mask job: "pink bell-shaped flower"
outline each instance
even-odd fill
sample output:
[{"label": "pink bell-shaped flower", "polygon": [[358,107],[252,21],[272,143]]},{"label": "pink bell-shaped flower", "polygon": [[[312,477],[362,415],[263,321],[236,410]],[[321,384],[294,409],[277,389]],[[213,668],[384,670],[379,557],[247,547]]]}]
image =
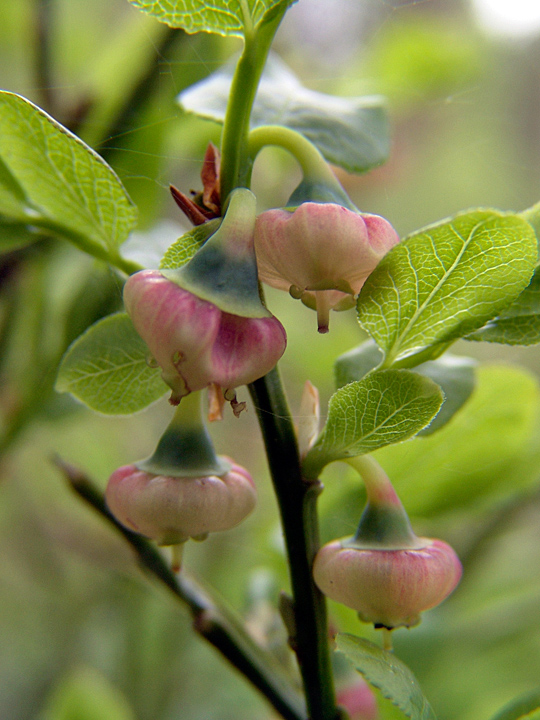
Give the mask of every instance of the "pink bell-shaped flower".
[{"label": "pink bell-shaped flower", "polygon": [[161,545],[171,545],[181,543],[191,538],[201,538],[212,532],[227,530],[239,524],[253,509],[256,503],[256,491],[252,478],[245,469],[231,461],[231,469],[223,476],[211,475],[196,477],[178,477],[154,474],[138,469],[136,465],[129,465],[118,468],[110,477],[106,491],[107,504],[114,515],[125,527],[152,539]]},{"label": "pink bell-shaped flower", "polygon": [[269,372],[276,364],[286,348],[286,334],[282,325],[261,303],[253,240],[256,215],[256,199],[248,189],[238,188],[231,195],[227,212],[218,229],[188,263],[176,269],[144,270],[131,276],[127,281],[124,290],[125,307],[137,331],[147,344],[154,358],[161,368],[163,379],[172,389],[171,404],[176,405],[185,395],[213,384],[220,386],[236,408],[233,391],[237,386],[251,383]]},{"label": "pink bell-shaped flower", "polygon": [[383,470],[370,457],[353,458],[355,467],[360,468],[366,485],[368,500],[355,536],[334,541],[322,547],[317,553],[313,568],[314,580],[321,591],[332,599],[356,610],[361,620],[372,623],[379,628],[393,629],[402,626],[415,626],[420,620],[420,613],[441,603],[456,587],[461,577],[462,567],[454,550],[442,540],[418,537],[414,534],[404,508]]},{"label": "pink bell-shaped flower", "polygon": [[129,277],[124,289],[125,306],[137,331],[145,341],[162,371],[162,377],[172,390],[170,401],[174,406],[186,395],[215,383],[226,390],[250,383],[266,374],[274,367],[285,350],[286,336],[283,326],[275,317],[244,317],[222,311],[215,305],[180,287],[156,270],[144,270]]},{"label": "pink bell-shaped flower", "polygon": [[358,213],[334,203],[303,202],[292,212],[281,209],[268,210],[258,216],[255,231],[255,247],[260,280],[273,287],[288,291],[294,298],[299,299],[307,306],[317,310],[319,332],[328,332],[329,309],[344,310],[354,306],[355,299],[365,281],[381,259],[400,239],[388,220],[376,215]]},{"label": "pink bell-shaped flower", "polygon": [[351,720],[377,720],[379,715],[376,698],[373,692],[367,683],[360,677],[355,679],[352,683],[338,690],[336,699],[338,704],[344,707],[348,714]]},{"label": "pink bell-shaped flower", "polygon": [[109,508],[118,521],[127,528],[153,539],[163,545],[175,545],[183,543],[191,537],[201,539],[211,532],[226,530],[238,525],[253,509],[256,502],[256,490],[250,474],[227,457],[216,455],[204,421],[201,393],[193,393],[178,407],[170,424],[162,436],[153,454],[145,460],[119,468],[110,477],[105,495]]}]

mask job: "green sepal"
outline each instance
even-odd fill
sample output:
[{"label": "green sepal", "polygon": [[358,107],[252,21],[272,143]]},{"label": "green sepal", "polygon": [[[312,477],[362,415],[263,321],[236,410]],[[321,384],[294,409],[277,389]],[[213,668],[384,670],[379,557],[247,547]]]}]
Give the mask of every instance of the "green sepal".
[{"label": "green sepal", "polygon": [[237,188],[231,195],[228,209],[222,222],[218,229],[188,263],[177,269],[169,270],[162,270],[162,274],[176,284],[200,298],[211,302],[224,312],[244,317],[260,318],[272,316],[260,300],[257,268],[253,243],[253,234],[256,216],[256,198],[247,188]]},{"label": "green sepal", "polygon": [[419,548],[426,543],[419,541],[412,528],[408,515],[401,504],[395,506],[379,505],[368,501],[361,516],[359,524],[355,535],[342,541],[342,547],[361,549],[379,549],[390,550]]},{"label": "green sepal", "polygon": [[345,191],[336,183],[334,187],[323,182],[307,179],[303,179],[294,191],[287,202],[286,209],[294,209],[304,202],[331,203],[340,205],[354,212],[359,212],[358,209],[352,202]]},{"label": "green sepal", "polygon": [[216,455],[213,445],[202,416],[202,400],[200,392],[194,392],[182,399],[171,422],[163,434],[153,454],[148,458],[134,464],[141,470],[156,475],[161,475],[171,477],[202,477],[210,475],[223,476],[231,469],[231,465],[223,458]]}]

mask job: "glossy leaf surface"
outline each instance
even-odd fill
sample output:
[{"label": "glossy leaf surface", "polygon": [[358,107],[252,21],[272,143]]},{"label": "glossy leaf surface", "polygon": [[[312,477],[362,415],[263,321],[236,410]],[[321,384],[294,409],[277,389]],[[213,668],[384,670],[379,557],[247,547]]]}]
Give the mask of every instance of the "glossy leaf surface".
[{"label": "glossy leaf surface", "polygon": [[127,415],[141,410],[164,395],[167,390],[159,369],[149,364],[150,354],[146,345],[136,332],[127,313],[118,313],[98,321],[72,344],[63,358],[59,371],[56,387],[59,392],[69,392],[90,408],[101,413]]},{"label": "glossy leaf surface", "polygon": [[155,17],[160,21],[172,27],[183,28],[187,33],[208,32],[215,33],[225,36],[235,36],[242,37],[262,22],[272,17],[275,13],[292,4],[297,0],[215,0],[211,3],[200,0],[129,0],[134,6]]},{"label": "glossy leaf surface", "polygon": [[392,653],[384,650],[368,640],[347,634],[339,634],[336,639],[337,649],[346,656],[370,684],[381,690],[384,697],[388,699],[406,715],[411,720],[437,720],[434,712],[419,686],[418,682],[411,670]]},{"label": "glossy leaf surface", "polygon": [[371,452],[379,448],[410,438],[427,425],[438,411],[443,401],[443,394],[438,385],[428,379],[408,370],[387,370],[371,374],[338,390],[329,401],[327,421],[321,434],[304,461],[304,469],[308,477],[316,477],[322,468],[330,462]]},{"label": "glossy leaf surface", "polygon": [[[537,260],[536,238],[530,225],[517,216],[485,210],[463,213],[450,220],[432,226],[410,236],[388,253],[367,280],[359,295],[357,307],[359,322],[383,350],[388,364],[416,355],[428,349],[434,358],[445,345],[481,327],[511,303],[529,283]],[[423,353],[422,361],[431,358]]]}]

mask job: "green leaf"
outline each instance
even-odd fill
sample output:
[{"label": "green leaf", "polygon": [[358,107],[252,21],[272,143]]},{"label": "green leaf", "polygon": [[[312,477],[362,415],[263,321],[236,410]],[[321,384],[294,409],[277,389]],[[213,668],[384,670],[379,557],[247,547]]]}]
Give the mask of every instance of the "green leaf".
[{"label": "green leaf", "polygon": [[273,17],[276,12],[293,4],[297,0],[215,0],[211,3],[201,0],[129,0],[134,6],[155,17],[160,21],[172,27],[183,28],[187,33],[208,32],[215,33],[225,36],[232,36],[243,37],[250,32],[261,23]]},{"label": "green leaf", "polygon": [[113,253],[127,237],[135,222],[136,210],[114,172],[98,155],[75,136],[26,99],[8,92],[0,92],[0,211],[8,220],[50,229],[76,241],[80,239]]},{"label": "green leaf", "polygon": [[174,243],[170,246],[160,262],[159,269],[175,269],[180,267],[187,263],[204,243],[219,227],[221,220],[215,219],[195,227],[183,235]]},{"label": "green leaf", "polygon": [[[443,391],[445,398],[442,407],[430,424],[417,434],[422,435],[428,435],[443,427],[463,405],[469,398],[475,386],[475,371],[476,362],[468,358],[445,354],[442,358],[420,364],[415,367],[415,372],[431,379],[439,385]],[[363,378],[366,374],[379,365],[382,360],[382,353],[376,344],[372,341],[368,341],[342,355],[336,360],[334,368],[336,387],[340,387]]]},{"label": "green leaf", "polygon": [[465,337],[466,340],[492,342],[513,345],[531,345],[540,343],[540,268],[537,268],[529,285],[517,298],[514,302],[499,315],[477,331]]},{"label": "green leaf", "polygon": [[428,517],[466,507],[475,509],[508,500],[517,493],[537,486],[540,461],[540,390],[537,377],[522,368],[502,365],[481,365],[476,369],[477,385],[469,401],[444,428],[428,437],[420,437],[409,443],[384,448],[378,451],[376,457],[391,478],[401,500],[411,515]]},{"label": "green leaf", "polygon": [[508,704],[491,719],[494,720],[521,720],[527,718],[532,719],[533,715],[537,718],[536,711],[540,710],[540,690],[535,690],[512,701]]},{"label": "green leaf", "polygon": [[329,401],[327,421],[318,439],[305,458],[304,469],[307,477],[317,477],[323,467],[330,462],[368,453],[384,446],[402,441],[413,436],[428,424],[439,410],[443,400],[441,389],[432,381],[409,370],[383,370],[368,375],[361,380],[347,385],[336,392]]},{"label": "green leaf", "polygon": [[[385,353],[385,365],[421,354],[427,347],[435,358],[445,345],[478,329],[508,306],[529,283],[537,258],[536,238],[530,225],[516,215],[487,210],[478,210],[461,214],[450,220],[429,227],[410,236],[388,253],[367,280],[360,293],[357,306],[359,323],[373,338]],[[430,359],[424,352],[422,360]],[[409,366],[415,362],[408,359]]]},{"label": "green leaf", "polygon": [[64,357],[60,366],[56,387],[59,392],[69,392],[90,408],[101,413],[127,415],[141,410],[164,395],[167,389],[161,377],[160,369],[149,365],[150,354],[146,345],[135,330],[127,313],[119,313],[104,318],[93,325],[71,345]]},{"label": "green leaf", "polygon": [[[352,172],[363,172],[384,162],[388,156],[390,144],[389,124],[384,99],[379,96],[353,97],[342,98],[313,91],[305,88],[285,64],[275,55],[270,55],[258,89],[251,117],[251,127],[277,124],[296,130],[313,143],[328,161]],[[223,68],[180,94],[179,101],[184,110],[220,123],[224,120],[234,68],[234,64],[228,64]]]},{"label": "green leaf", "polygon": [[338,651],[344,654],[369,683],[380,690],[384,697],[388,699],[406,715],[411,720],[437,720],[434,712],[421,690],[417,680],[411,670],[392,653],[384,650],[368,640],[348,634],[337,634],[336,641]]}]

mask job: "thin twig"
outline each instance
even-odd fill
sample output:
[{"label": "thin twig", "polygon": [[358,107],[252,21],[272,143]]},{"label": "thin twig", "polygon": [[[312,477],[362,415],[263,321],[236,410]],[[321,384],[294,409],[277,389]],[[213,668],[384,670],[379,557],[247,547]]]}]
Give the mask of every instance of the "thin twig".
[{"label": "thin twig", "polygon": [[56,457],[54,462],[64,475],[74,491],[95,509],[122,534],[134,550],[140,565],[167,586],[189,609],[192,615],[194,629],[211,644],[261,692],[285,720],[305,720],[306,715],[303,700],[285,678],[275,660],[251,638],[245,630],[241,621],[233,611],[218,604],[214,599],[183,571],[177,574],[172,571],[157,548],[148,540],[122,526],[108,509],[102,495],[85,473]]}]

